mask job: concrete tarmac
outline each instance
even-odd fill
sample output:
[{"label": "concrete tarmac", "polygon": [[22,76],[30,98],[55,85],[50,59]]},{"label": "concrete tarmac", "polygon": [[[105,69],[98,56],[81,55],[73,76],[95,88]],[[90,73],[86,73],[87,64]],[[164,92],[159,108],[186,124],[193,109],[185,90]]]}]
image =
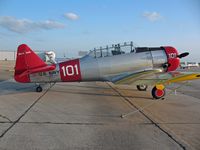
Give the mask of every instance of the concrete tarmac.
[{"label": "concrete tarmac", "polygon": [[[51,86],[47,85],[42,93],[36,93],[34,84],[20,84],[13,81],[13,79],[8,79],[4,78],[0,83],[0,149],[11,150],[19,149],[23,150],[28,149],[36,149],[40,150],[47,149],[93,149],[119,150],[124,149],[153,149],[163,150],[182,149],[199,149],[200,145],[200,102],[199,98],[188,95],[183,94],[179,91],[176,96],[169,89],[165,100],[152,100],[150,93],[150,89],[145,92],[139,92],[134,87],[113,85],[112,83],[103,82],[63,83],[57,83]],[[125,117],[121,118],[122,113]]]}]

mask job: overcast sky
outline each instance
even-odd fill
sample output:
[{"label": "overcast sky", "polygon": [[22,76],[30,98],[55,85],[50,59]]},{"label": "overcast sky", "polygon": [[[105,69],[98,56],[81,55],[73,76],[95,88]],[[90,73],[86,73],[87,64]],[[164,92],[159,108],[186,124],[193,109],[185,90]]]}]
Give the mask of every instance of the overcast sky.
[{"label": "overcast sky", "polygon": [[59,56],[65,53],[67,57],[76,56],[80,50],[85,51],[92,49],[96,47],[115,43],[119,43],[127,41],[132,41],[139,46],[159,46],[170,45],[176,47],[180,52],[189,51],[191,54],[188,59],[198,61],[200,61],[200,0],[115,0],[34,0],[0,0],[0,50],[15,50],[19,44],[26,43],[34,50],[54,50]]}]

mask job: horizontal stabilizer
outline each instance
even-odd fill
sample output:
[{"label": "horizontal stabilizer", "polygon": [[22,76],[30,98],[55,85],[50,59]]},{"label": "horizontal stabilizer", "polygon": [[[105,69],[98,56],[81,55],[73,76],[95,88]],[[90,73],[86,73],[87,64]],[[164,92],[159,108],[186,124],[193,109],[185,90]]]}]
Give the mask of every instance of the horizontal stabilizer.
[{"label": "horizontal stabilizer", "polygon": [[54,65],[50,65],[52,66],[46,66],[32,69],[27,70],[20,74],[19,77],[25,76],[30,74],[42,72],[51,71],[55,69],[57,67]]},{"label": "horizontal stabilizer", "polygon": [[49,66],[35,53],[25,44],[23,44],[19,46],[17,52],[17,56],[16,60],[15,69],[14,77],[16,81],[26,83],[26,82],[30,82],[30,77],[28,76],[32,73],[44,72],[45,71],[54,70],[55,68],[55,66],[53,65]]}]

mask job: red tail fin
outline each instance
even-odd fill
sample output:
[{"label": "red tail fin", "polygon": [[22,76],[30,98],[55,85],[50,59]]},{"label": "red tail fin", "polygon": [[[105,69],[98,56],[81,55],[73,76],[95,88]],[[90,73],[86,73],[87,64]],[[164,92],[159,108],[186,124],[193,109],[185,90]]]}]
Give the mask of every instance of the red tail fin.
[{"label": "red tail fin", "polygon": [[15,72],[14,77],[16,81],[21,82],[30,82],[30,79],[29,74],[25,74],[24,76],[19,76],[24,72],[35,68],[47,66],[47,64],[36,54],[25,44],[23,44],[19,46],[17,52],[17,56],[15,68]]}]

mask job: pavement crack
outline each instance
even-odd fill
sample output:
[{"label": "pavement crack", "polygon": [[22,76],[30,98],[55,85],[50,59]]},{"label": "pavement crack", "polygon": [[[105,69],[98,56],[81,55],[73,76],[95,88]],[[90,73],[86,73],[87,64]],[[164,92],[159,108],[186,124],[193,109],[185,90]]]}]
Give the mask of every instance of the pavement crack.
[{"label": "pavement crack", "polygon": [[38,98],[24,111],[26,112],[23,112],[21,116],[16,120],[12,123],[12,125],[7,128],[0,136],[0,138],[3,138],[6,133],[13,127],[16,125],[14,124],[17,124],[29,111],[40,99],[46,95],[46,93],[56,84],[51,85],[39,98]]},{"label": "pavement crack", "polygon": [[5,116],[0,114],[0,117],[7,120],[7,122],[8,120],[10,124],[12,122],[9,118]]},{"label": "pavement crack", "polygon": [[168,132],[164,129],[156,122],[146,114],[145,115],[144,111],[139,108],[126,97],[121,94],[120,92],[107,82],[106,82],[111,89],[113,89],[113,91],[114,91],[129,104],[137,110],[153,124],[160,130],[164,133],[171,139],[176,143],[184,150],[186,150],[186,147],[174,137],[173,136],[173,135]]},{"label": "pavement crack", "polygon": [[48,122],[20,122],[18,123],[27,124],[46,124],[59,125],[59,124],[62,125],[105,125],[105,123],[97,123],[93,122],[95,123],[83,122],[52,122],[46,121]]}]

